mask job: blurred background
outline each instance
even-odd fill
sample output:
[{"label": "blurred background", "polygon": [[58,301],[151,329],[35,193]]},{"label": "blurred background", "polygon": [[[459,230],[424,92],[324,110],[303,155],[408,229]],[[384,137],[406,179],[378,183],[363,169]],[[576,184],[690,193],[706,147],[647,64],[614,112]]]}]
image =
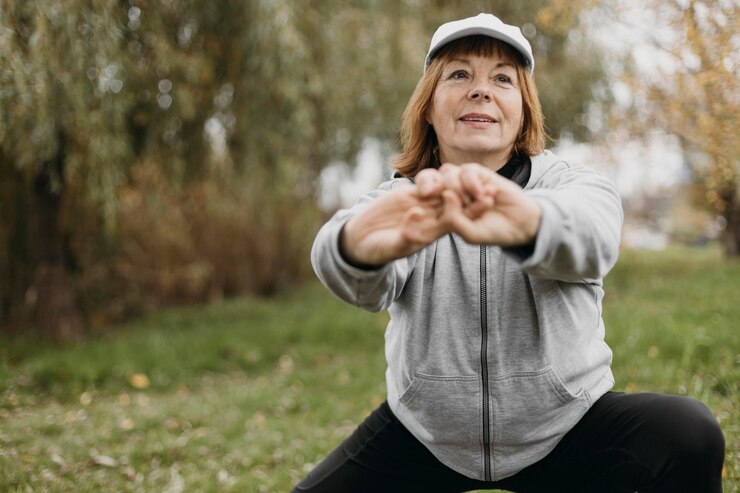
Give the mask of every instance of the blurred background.
[{"label": "blurred background", "polygon": [[737,0],[611,1],[532,0],[527,2],[416,0],[397,1],[119,0],[4,0],[0,16],[0,322],[3,331],[17,332],[32,324],[57,340],[74,340],[161,305],[203,303],[250,292],[266,296],[311,276],[306,254],[316,228],[336,206],[346,205],[389,175],[401,113],[419,77],[424,54],[434,28],[446,20],[489,10],[521,28],[534,47],[540,92],[552,148],[564,158],[596,167],[613,177],[623,191],[626,216],[624,247],[662,248],[672,243],[701,244],[720,242],[729,257],[740,254],[740,188],[737,127],[739,104],[740,37]]},{"label": "blurred background", "polygon": [[430,37],[441,22],[489,11],[520,27],[533,46],[539,88],[552,150],[566,160],[597,168],[618,183],[626,213],[620,262],[605,280],[604,320],[614,356],[615,390],[667,392],[695,397],[708,405],[725,431],[728,450],[723,484],[728,493],[740,490],[740,171],[739,140],[740,2],[736,0],[490,0],[0,0],[0,491],[159,491],[287,491],[384,399],[383,333],[388,315],[366,313],[337,301],[316,281],[309,264],[309,247],[318,228],[334,212],[390,176],[401,113],[419,77]]}]

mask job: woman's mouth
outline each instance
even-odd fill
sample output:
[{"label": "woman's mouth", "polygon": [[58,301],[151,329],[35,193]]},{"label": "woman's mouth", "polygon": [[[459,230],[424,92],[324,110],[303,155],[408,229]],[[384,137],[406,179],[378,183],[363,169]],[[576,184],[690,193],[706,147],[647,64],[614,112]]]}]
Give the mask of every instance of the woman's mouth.
[{"label": "woman's mouth", "polygon": [[489,122],[493,123],[495,121],[489,118],[477,117],[463,117],[462,119],[463,121],[480,122]]},{"label": "woman's mouth", "polygon": [[487,126],[498,122],[492,116],[485,114],[466,114],[460,118],[461,121],[474,126]]}]

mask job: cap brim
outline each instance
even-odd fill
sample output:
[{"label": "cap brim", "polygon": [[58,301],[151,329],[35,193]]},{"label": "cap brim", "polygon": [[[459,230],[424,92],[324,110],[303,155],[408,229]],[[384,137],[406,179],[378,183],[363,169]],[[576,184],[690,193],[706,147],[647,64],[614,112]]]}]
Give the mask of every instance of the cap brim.
[{"label": "cap brim", "polygon": [[439,40],[434,49],[429,52],[425,60],[425,68],[428,68],[430,62],[443,47],[453,41],[469,36],[478,35],[482,35],[497,39],[506,43],[513,47],[521,55],[530,71],[533,72],[534,66],[534,61],[526,51],[516,40],[502,32],[481,26],[471,26],[471,27],[460,30],[450,34]]}]

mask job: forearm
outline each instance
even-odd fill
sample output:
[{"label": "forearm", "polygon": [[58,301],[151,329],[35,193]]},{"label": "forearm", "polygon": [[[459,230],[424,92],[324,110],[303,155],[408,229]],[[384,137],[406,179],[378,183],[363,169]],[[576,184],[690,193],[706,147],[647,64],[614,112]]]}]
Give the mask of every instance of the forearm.
[{"label": "forearm", "polygon": [[340,250],[340,236],[348,218],[340,217],[331,220],[321,228],[313,244],[311,255],[312,266],[317,276],[326,287],[342,300],[348,303],[373,312],[385,309],[390,305],[397,295],[404,280],[407,267],[407,261],[400,261],[371,269],[361,265],[356,265],[347,261]]},{"label": "forearm", "polygon": [[541,206],[542,216],[536,238],[530,255],[523,258],[521,250],[518,256],[524,270],[537,276],[569,281],[595,280],[604,277],[613,266],[618,256],[623,216],[619,197],[613,184],[604,178],[589,174],[586,180],[578,181],[561,189],[536,189],[527,191],[528,196]]},{"label": "forearm", "polygon": [[[376,190],[362,196],[352,208],[339,211],[321,228],[317,235],[312,248],[311,259],[314,270],[323,284],[342,300],[370,311],[377,311],[387,308],[399,294],[413,265],[414,256],[395,261],[391,259],[380,261],[357,255],[355,238],[350,235],[348,243],[347,231],[350,223],[373,207],[400,182],[395,180],[383,184]],[[389,222],[397,225],[398,220]],[[354,224],[362,226],[362,221]]]}]

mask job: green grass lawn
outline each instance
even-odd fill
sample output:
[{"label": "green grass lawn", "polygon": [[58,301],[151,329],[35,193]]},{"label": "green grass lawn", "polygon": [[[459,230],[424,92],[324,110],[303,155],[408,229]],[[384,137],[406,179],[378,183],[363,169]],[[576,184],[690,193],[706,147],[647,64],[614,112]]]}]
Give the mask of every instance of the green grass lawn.
[{"label": "green grass lawn", "polygon": [[[285,492],[384,399],[383,331],[388,315],[366,313],[338,302],[316,282],[271,300],[242,299],[205,307],[162,310],[81,345],[63,348],[41,345],[31,340],[0,340],[0,492],[88,492],[111,491],[180,492]],[[605,316],[618,390],[668,392],[693,396],[707,403],[720,421],[727,439],[725,493],[737,493],[740,485],[740,262],[725,263],[717,251],[675,249],[665,253],[627,252],[606,282]]]}]

